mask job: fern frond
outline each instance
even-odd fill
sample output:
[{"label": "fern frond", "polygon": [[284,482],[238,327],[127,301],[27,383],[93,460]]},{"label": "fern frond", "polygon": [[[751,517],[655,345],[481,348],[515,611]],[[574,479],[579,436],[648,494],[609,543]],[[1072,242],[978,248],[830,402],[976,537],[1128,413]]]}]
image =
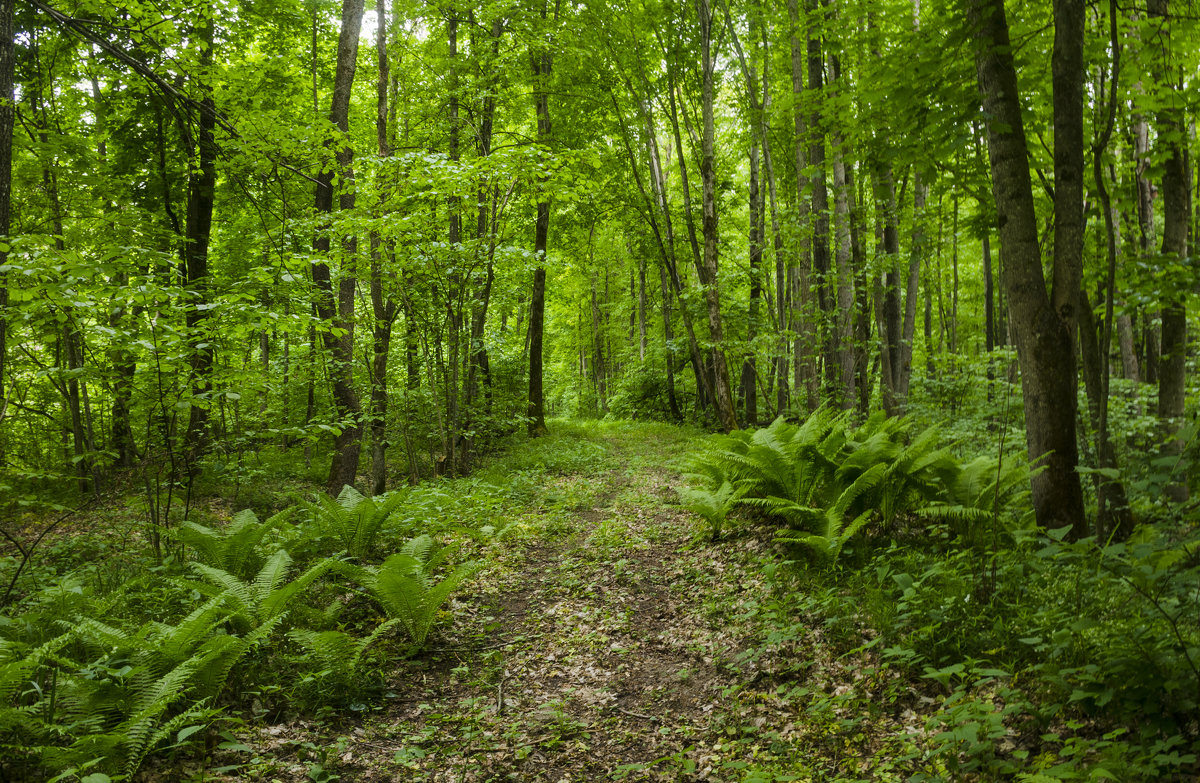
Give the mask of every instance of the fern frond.
[{"label": "fern frond", "polygon": [[256,605],[260,605],[270,594],[277,590],[286,577],[292,563],[292,558],[286,550],[280,549],[264,564],[256,576],[252,587]]},{"label": "fern frond", "polygon": [[302,574],[290,582],[274,590],[264,597],[259,605],[257,617],[260,623],[264,623],[279,616],[288,608],[288,604],[295,596],[304,591],[320,578],[339,565],[340,561],[333,558],[325,558],[311,566]]}]

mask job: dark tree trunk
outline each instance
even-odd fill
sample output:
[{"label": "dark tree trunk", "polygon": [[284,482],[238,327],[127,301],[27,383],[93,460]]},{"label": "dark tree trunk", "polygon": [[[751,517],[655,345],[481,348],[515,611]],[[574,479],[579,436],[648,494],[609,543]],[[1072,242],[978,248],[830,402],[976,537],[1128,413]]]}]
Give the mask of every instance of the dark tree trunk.
[{"label": "dark tree trunk", "polygon": [[[529,329],[530,361],[527,425],[529,437],[538,437],[546,434],[543,382],[543,345],[546,275],[546,255],[550,215],[550,204],[544,178],[539,185],[536,212],[534,249],[538,265],[534,272],[531,300]],[[552,129],[549,111],[549,82],[552,71],[552,52],[544,46],[532,53],[531,57],[535,88],[535,105],[537,120],[537,136],[539,144],[547,146],[550,142]],[[543,0],[540,17],[545,21],[548,13],[547,2]],[[559,16],[556,0],[555,19]]]},{"label": "dark tree trunk", "polygon": [[[371,263],[370,272],[370,292],[373,314],[373,332],[371,378],[370,426],[371,438],[371,494],[380,495],[386,491],[387,479],[387,415],[389,400],[387,376],[393,326],[398,308],[393,298],[384,294],[384,276],[383,263],[386,249],[377,231],[373,231],[370,240]],[[390,157],[392,152],[388,139],[388,87],[390,71],[387,49],[387,0],[377,0],[376,43],[378,66],[376,116],[377,147],[380,158]]]},{"label": "dark tree trunk", "polygon": [[[1043,274],[1028,155],[1011,44],[1002,0],[970,0],[967,15],[976,32],[976,66],[988,128],[988,141],[994,196],[999,217],[1003,279],[1013,317],[1012,324],[1021,365],[1028,452],[1046,468],[1033,479],[1033,503],[1038,524],[1048,529],[1070,526],[1073,536],[1087,534],[1082,491],[1076,468],[1078,462],[1075,423],[1076,384],[1070,326],[1051,302]],[[1082,82],[1082,70],[1070,75],[1059,61],[1073,62],[1072,53],[1060,53],[1059,48],[1070,46],[1066,31],[1082,20],[1083,9],[1081,0],[1056,0],[1055,115],[1082,114],[1082,105],[1074,103],[1075,90],[1058,87],[1060,79]],[[1057,137],[1056,148],[1074,146],[1082,154],[1082,138]],[[1081,30],[1073,46],[1082,47]],[[1081,182],[1082,170],[1072,175]]]},{"label": "dark tree trunk", "polygon": [[703,129],[700,174],[702,182],[702,206],[704,246],[701,282],[704,286],[710,332],[713,343],[712,355],[714,383],[714,399],[717,415],[722,429],[727,432],[738,428],[725,352],[718,280],[718,219],[715,196],[716,180],[714,158],[715,125],[713,108],[715,59],[712,50],[712,26],[713,16],[707,0],[697,0],[696,6],[700,24],[702,67],[702,105]]},{"label": "dark tree trunk", "polygon": [[[14,0],[0,0],[0,236],[8,237],[10,230],[12,141],[15,112],[13,99],[14,57],[13,18]],[[7,271],[3,271],[7,262],[8,248],[0,246],[0,423],[6,416],[8,399],[6,389],[7,356],[6,352],[8,321],[7,317],[8,297]],[[0,468],[8,461],[3,449],[3,440],[0,440]]]},{"label": "dark tree trunk", "polygon": [[[1165,148],[1162,183],[1163,231],[1161,250],[1164,264],[1177,265],[1188,256],[1188,238],[1191,207],[1191,184],[1184,139],[1188,139],[1188,127],[1181,111],[1169,103],[1158,111],[1158,143]],[[1186,380],[1186,290],[1166,290],[1161,293],[1161,350],[1158,371],[1158,413],[1164,432],[1163,455],[1171,457],[1182,455],[1184,443],[1177,437],[1185,412]],[[1151,17],[1162,20],[1165,51],[1157,67],[1159,83],[1177,90],[1178,77],[1172,73],[1171,15],[1168,0],[1148,0],[1147,7]],[[1189,499],[1189,488],[1185,479],[1170,484],[1166,491],[1171,500],[1181,503]]]},{"label": "dark tree trunk", "polygon": [[[353,314],[356,279],[350,269],[343,270],[335,299],[328,259],[331,243],[327,229],[320,229],[313,247],[319,260],[312,265],[313,282],[317,290],[316,307],[318,318],[327,325],[322,335],[324,346],[329,355],[329,372],[332,380],[334,405],[340,429],[335,441],[327,487],[328,494],[337,495],[343,486],[355,484],[361,447],[361,405],[353,381]],[[344,0],[342,11],[330,120],[341,133],[333,143],[342,192],[339,198],[339,209],[353,209],[354,201],[352,162],[354,154],[348,140],[350,95],[356,66],[359,37],[364,8],[362,0]],[[317,176],[315,205],[318,215],[333,214],[333,169],[325,168]],[[348,237],[342,241],[347,257],[352,259],[357,249],[356,238]]]},{"label": "dark tree trunk", "polygon": [[[190,472],[198,470],[196,459],[209,448],[211,441],[209,429],[209,408],[212,391],[212,374],[215,356],[214,339],[206,333],[207,310],[209,283],[208,254],[212,223],[216,177],[215,108],[210,85],[204,83],[196,137],[197,164],[189,167],[183,258],[183,280],[185,288],[192,293],[194,300],[186,312],[186,324],[191,353],[192,394],[205,402],[191,405],[184,449]],[[213,63],[213,20],[207,17],[212,8],[200,12],[204,14],[199,31],[201,67],[206,68]]]},{"label": "dark tree trunk", "polygon": [[876,166],[875,179],[875,194],[877,221],[882,224],[877,230],[882,236],[882,253],[885,259],[882,287],[877,283],[876,304],[880,329],[882,401],[884,409],[888,416],[898,415],[903,407],[899,383],[900,368],[902,364],[902,323],[899,276],[899,231],[895,187],[891,165],[881,163]]},{"label": "dark tree trunk", "polygon": [[824,335],[823,345],[812,346],[822,354],[826,391],[836,388],[839,364],[835,328],[829,328],[835,321],[831,294],[830,221],[826,175],[825,135],[823,109],[824,71],[824,57],[822,43],[824,16],[820,0],[808,0],[807,56],[808,85],[812,109],[808,124],[808,164],[811,175],[813,229],[812,234],[812,267],[816,291],[816,306],[812,313],[817,335]]}]

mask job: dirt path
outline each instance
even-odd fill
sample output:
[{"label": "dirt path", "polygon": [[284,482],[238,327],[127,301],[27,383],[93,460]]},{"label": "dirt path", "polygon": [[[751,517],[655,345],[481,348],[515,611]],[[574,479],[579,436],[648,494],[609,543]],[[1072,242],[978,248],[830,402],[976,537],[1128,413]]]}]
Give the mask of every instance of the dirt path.
[{"label": "dirt path", "polygon": [[[839,728],[801,718],[800,705],[776,687],[802,676],[819,694],[853,690],[857,676],[843,662],[823,657],[811,634],[785,635],[757,648],[747,618],[767,591],[761,580],[761,544],[752,536],[718,546],[695,545],[693,521],[673,504],[678,479],[661,447],[633,441],[611,443],[616,469],[584,477],[562,477],[587,499],[549,527],[552,535],[512,546],[499,562],[454,601],[451,622],[421,659],[404,662],[391,680],[386,707],[330,737],[305,737],[304,725],[262,737],[283,765],[272,768],[264,780],[443,781],[744,780],[828,780],[805,761],[814,731],[827,768],[843,766]],[[788,772],[757,777],[739,772],[761,763]],[[875,743],[853,722],[854,746]]]}]

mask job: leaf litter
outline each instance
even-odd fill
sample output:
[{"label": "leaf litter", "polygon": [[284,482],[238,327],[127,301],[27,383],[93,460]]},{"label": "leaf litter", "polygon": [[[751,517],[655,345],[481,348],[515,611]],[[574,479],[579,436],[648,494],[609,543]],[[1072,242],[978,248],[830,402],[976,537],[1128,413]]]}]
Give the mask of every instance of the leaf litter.
[{"label": "leaf litter", "polygon": [[208,767],[227,765],[206,780],[331,781],[586,781],[611,779],[709,781],[841,780],[904,780],[920,760],[923,735],[939,701],[925,695],[926,684],[903,681],[869,650],[844,656],[827,643],[818,624],[793,617],[792,633],[779,633],[779,621],[764,622],[758,610],[773,589],[762,576],[770,547],[749,536],[698,544],[691,519],[671,502],[678,475],[658,461],[642,458],[621,469],[591,476],[593,502],[569,511],[570,533],[506,548],[457,600],[430,649],[415,659],[394,664],[388,697],[376,710],[239,730],[236,753],[218,751]]}]

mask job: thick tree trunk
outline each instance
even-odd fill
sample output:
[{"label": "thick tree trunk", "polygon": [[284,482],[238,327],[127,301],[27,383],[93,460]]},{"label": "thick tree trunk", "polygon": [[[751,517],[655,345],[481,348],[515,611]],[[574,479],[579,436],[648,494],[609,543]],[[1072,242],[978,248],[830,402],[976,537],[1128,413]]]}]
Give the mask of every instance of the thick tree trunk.
[{"label": "thick tree trunk", "polygon": [[[189,168],[185,229],[186,235],[182,251],[185,288],[195,297],[186,313],[193,395],[203,401],[190,407],[184,450],[191,472],[197,471],[196,459],[210,447],[209,410],[215,354],[214,339],[206,333],[209,281],[208,254],[212,223],[216,177],[215,108],[210,85],[204,83],[196,139],[197,165]],[[204,11],[199,32],[201,67],[208,67],[213,61],[213,20],[206,17],[210,10]]]},{"label": "thick tree trunk", "polygon": [[[343,486],[355,484],[361,447],[361,404],[353,383],[353,316],[356,279],[350,269],[343,271],[335,299],[328,259],[331,242],[328,232],[322,228],[314,242],[314,250],[319,260],[312,265],[313,282],[317,290],[316,307],[318,317],[326,326],[322,334],[323,344],[329,355],[329,372],[332,381],[334,405],[340,429],[335,441],[326,491],[333,495],[339,494]],[[348,141],[350,96],[356,65],[359,37],[364,8],[362,0],[344,0],[342,11],[330,120],[341,133],[334,143],[337,167],[342,189],[338,209],[353,209],[354,199],[352,165],[353,153]],[[327,168],[318,173],[315,202],[318,215],[330,215],[333,211],[333,170]],[[357,242],[352,236],[342,240],[346,256],[352,259],[357,250]]]},{"label": "thick tree trunk", "polygon": [[[1048,297],[1042,266],[1027,147],[1011,44],[1002,0],[970,0],[967,15],[976,32],[976,66],[988,128],[988,141],[994,196],[999,216],[1003,275],[1021,367],[1028,453],[1046,468],[1033,479],[1032,499],[1038,524],[1048,529],[1070,526],[1074,535],[1086,534],[1082,491],[1076,468],[1078,462],[1075,423],[1076,382],[1070,329]],[[1056,1],[1056,19],[1082,14],[1082,3],[1077,0]],[[1055,90],[1055,114],[1082,112],[1082,105],[1066,104],[1072,98]],[[1056,147],[1073,145],[1082,150],[1082,139],[1056,138]],[[1082,33],[1075,44],[1082,47]],[[1082,70],[1072,78],[1082,79]]]},{"label": "thick tree trunk", "polygon": [[715,195],[716,180],[714,158],[715,125],[713,108],[715,59],[712,50],[712,26],[713,16],[707,0],[697,0],[696,6],[700,24],[702,67],[702,107],[703,129],[700,174],[702,182],[702,206],[704,246],[701,282],[704,286],[710,332],[713,345],[712,353],[714,384],[714,399],[717,415],[722,429],[727,432],[738,428],[725,352],[718,279],[718,220]]}]

